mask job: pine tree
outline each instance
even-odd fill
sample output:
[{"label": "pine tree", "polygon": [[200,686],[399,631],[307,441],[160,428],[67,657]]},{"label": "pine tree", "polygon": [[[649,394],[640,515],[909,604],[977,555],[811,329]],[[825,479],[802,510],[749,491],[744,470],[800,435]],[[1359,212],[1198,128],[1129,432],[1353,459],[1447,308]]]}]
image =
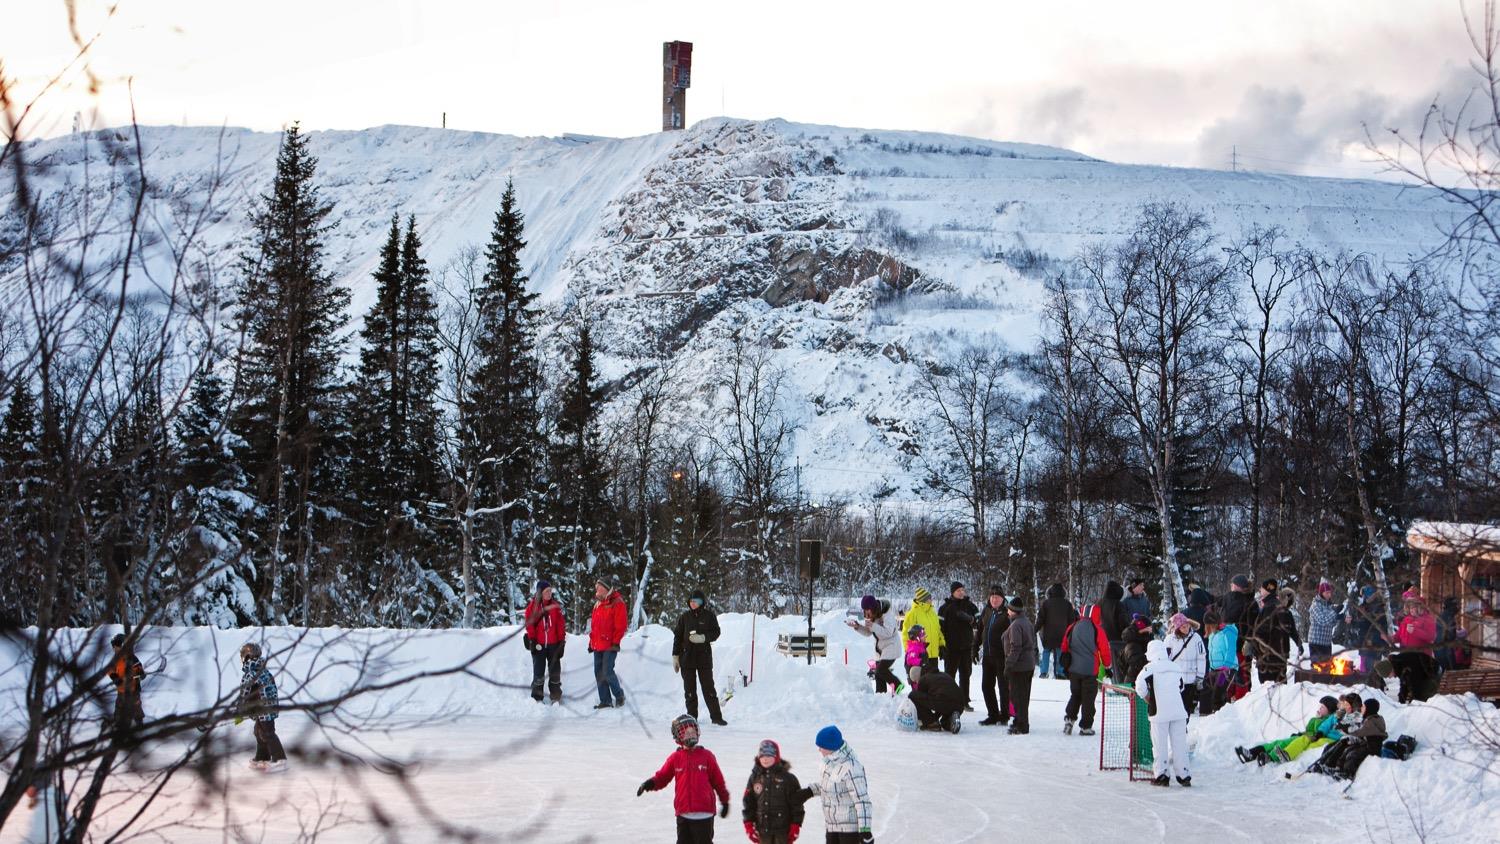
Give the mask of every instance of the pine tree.
[{"label": "pine tree", "polygon": [[519,548],[529,543],[534,509],[534,496],[543,449],[539,427],[540,376],[535,354],[536,330],[540,312],[533,306],[537,295],[527,291],[519,254],[525,245],[523,218],[517,206],[513,184],[507,184],[486,251],[487,265],[479,300],[478,362],[465,403],[469,430],[465,432],[466,446],[472,450],[485,475],[475,506],[494,513],[481,532],[479,572],[497,572],[503,583],[490,585],[488,592],[493,597],[497,586],[505,588],[507,603],[514,603],[520,597],[512,587],[521,567]]},{"label": "pine tree", "polygon": [[[338,285],[323,264],[331,203],[322,200],[314,183],[316,161],[307,148],[307,141],[294,123],[283,136],[272,186],[252,216],[252,241],[242,260],[237,317],[246,336],[240,362],[245,401],[237,408],[230,427],[241,437],[240,458],[268,507],[265,538],[270,547],[261,550],[256,596],[262,619],[285,618],[299,597],[304,611],[312,582],[311,559],[315,544],[313,510],[337,491],[323,465],[339,410],[338,372],[349,294]],[[283,601],[282,581],[288,578],[288,566],[298,573],[299,593]]]},{"label": "pine tree", "polygon": [[40,534],[38,495],[41,479],[42,465],[36,414],[36,400],[25,380],[15,383],[0,432],[0,543],[0,623],[17,626],[35,623],[37,574],[30,570],[30,561],[36,558]]},{"label": "pine tree", "polygon": [[430,562],[433,534],[426,517],[430,504],[440,495],[440,473],[434,449],[437,427],[435,400],[438,376],[437,315],[414,218],[409,218],[404,238],[395,215],[374,276],[378,292],[363,327],[360,367],[354,390],[356,445],[353,451],[355,485],[362,496],[369,535],[362,552],[373,568],[366,576],[366,585],[394,587],[401,594],[411,594],[414,584],[395,581],[413,574],[403,566],[415,554]]},{"label": "pine tree", "polygon": [[188,403],[177,419],[176,507],[185,525],[177,551],[179,563],[166,573],[180,596],[175,614],[184,624],[235,627],[257,623],[253,591],[254,569],[248,551],[253,544],[247,532],[260,505],[248,492],[249,481],[234,457],[234,437],[226,427],[223,415],[224,389],[222,379],[207,365],[193,380]]},{"label": "pine tree", "polygon": [[[607,478],[599,439],[598,422],[604,393],[596,384],[594,351],[589,324],[581,322],[571,349],[572,363],[570,375],[563,387],[554,426],[551,450],[551,485],[550,520],[560,541],[554,551],[554,558],[571,562],[563,594],[579,599],[584,596],[588,582],[587,572],[594,570],[601,547],[606,514],[610,512],[605,500]],[[613,572],[629,576],[634,572]]]}]

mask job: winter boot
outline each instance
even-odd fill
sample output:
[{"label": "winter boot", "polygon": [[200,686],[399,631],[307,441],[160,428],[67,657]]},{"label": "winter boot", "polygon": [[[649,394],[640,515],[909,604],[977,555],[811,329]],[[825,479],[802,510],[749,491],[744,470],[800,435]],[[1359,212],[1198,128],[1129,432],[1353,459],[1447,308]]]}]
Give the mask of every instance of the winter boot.
[{"label": "winter boot", "polygon": [[623,708],[625,705],[625,700],[622,694],[615,702],[613,707],[617,708]]},{"label": "winter boot", "polygon": [[1095,731],[1091,728],[1084,728],[1079,731],[1079,736],[1091,736],[1095,735]]},{"label": "winter boot", "polygon": [[727,722],[721,716],[717,717],[711,717],[711,723],[717,726],[728,726]]},{"label": "winter boot", "polygon": [[259,770],[268,774],[285,772],[288,768],[288,763],[286,759],[264,763],[264,767]]},{"label": "winter boot", "polygon": [[268,763],[263,760],[252,759],[247,766],[250,770],[257,771],[264,771],[266,766]]},{"label": "winter boot", "polygon": [[592,709],[598,710],[614,708],[614,704],[606,702],[602,702],[595,705]]},{"label": "winter boot", "polygon": [[947,726],[949,732],[956,735],[961,731],[961,723],[960,719],[957,715],[951,716],[951,718]]},{"label": "winter boot", "polygon": [[1073,719],[1066,719],[1063,728],[1063,733],[1070,736],[1073,732],[1074,724],[1075,723]]},{"label": "winter boot", "polygon": [[980,726],[991,726],[1000,724],[1002,722],[996,717],[990,716],[978,722]]},{"label": "winter boot", "polygon": [[1151,785],[1159,787],[1170,787],[1170,777],[1164,773],[1151,780]]},{"label": "winter boot", "polygon": [[1185,777],[1177,777],[1176,780],[1179,785],[1183,787],[1191,787],[1191,779],[1190,775]]}]

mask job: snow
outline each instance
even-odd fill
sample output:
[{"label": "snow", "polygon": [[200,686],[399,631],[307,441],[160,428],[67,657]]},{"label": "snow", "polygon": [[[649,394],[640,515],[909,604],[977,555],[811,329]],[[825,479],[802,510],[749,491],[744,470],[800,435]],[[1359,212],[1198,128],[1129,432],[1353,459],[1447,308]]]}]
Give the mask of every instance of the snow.
[{"label": "snow", "polygon": [[[877,841],[1090,841],[1105,832],[1110,840],[1318,841],[1323,842],[1492,841],[1500,823],[1500,771],[1475,736],[1500,737],[1500,711],[1467,695],[1404,706],[1377,692],[1392,735],[1416,736],[1418,751],[1408,762],[1368,759],[1344,801],[1338,784],[1313,775],[1288,783],[1282,770],[1300,770],[1310,759],[1279,768],[1238,764],[1232,748],[1289,734],[1307,721],[1319,696],[1344,689],[1305,685],[1262,687],[1214,716],[1192,721],[1194,788],[1161,790],[1128,781],[1123,772],[1098,772],[1098,740],[1060,733],[1066,684],[1048,679],[1034,682],[1031,736],[1007,736],[969,716],[960,735],[902,733],[894,727],[895,698],[874,695],[864,674],[872,643],[841,624],[843,609],[817,615],[817,630],[828,635],[830,657],[810,665],[774,652],[776,633],[805,631],[805,618],[755,618],[755,680],[724,705],[727,729],[704,724],[704,741],[724,769],[737,813],[718,825],[723,841],[739,840],[738,796],[759,740],[774,737],[804,781],[817,773],[813,735],[824,724],[837,723],[869,771]],[[264,636],[286,700],[341,690],[352,674],[335,666],[328,653],[380,655],[375,668],[386,678],[445,667],[492,646],[471,676],[438,677],[355,705],[384,726],[348,734],[315,728],[299,713],[283,714],[278,728],[293,753],[339,749],[371,762],[381,757],[418,760],[409,782],[425,803],[419,805],[400,781],[364,764],[319,766],[297,760],[286,775],[265,776],[243,769],[244,751],[225,766],[228,791],[199,794],[190,778],[175,779],[153,814],[153,827],[177,819],[153,841],[222,841],[222,819],[232,816],[273,841],[290,840],[324,806],[341,820],[318,837],[320,841],[367,841],[378,837],[366,801],[374,802],[410,841],[433,839],[428,815],[490,835],[515,836],[532,829],[536,840],[622,842],[666,839],[671,833],[670,793],[635,797],[635,786],[658,767],[672,747],[665,727],[681,710],[681,681],[670,669],[670,633],[653,625],[628,636],[617,664],[629,706],[596,713],[590,662],[582,637],[572,636],[564,663],[565,706],[539,706],[527,696],[531,667],[514,628],[462,631],[319,630],[267,629]],[[260,632],[179,628],[151,630],[140,649],[151,675],[145,685],[147,711],[180,710],[231,689],[239,674],[232,658],[239,644]],[[713,672],[720,686],[750,670],[750,615],[724,615]],[[14,670],[0,676],[0,711],[13,713],[19,678]],[[106,828],[128,816],[134,797],[110,801],[102,822]],[[820,806],[810,801],[803,840],[822,840]],[[16,842],[27,817],[23,809],[0,835],[0,843]],[[249,729],[225,727],[213,734],[247,748]]]},{"label": "snow", "polygon": [[[931,360],[969,343],[1029,352],[1038,338],[1041,282],[1086,245],[1123,239],[1144,202],[1172,200],[1204,212],[1226,240],[1256,225],[1280,225],[1289,244],[1400,261],[1429,253],[1453,212],[1435,193],[1388,183],[1113,164],[1055,148],[934,134],[714,118],[679,132],[624,138],[528,138],[404,126],[308,133],[323,196],[336,204],[328,252],[334,274],[351,289],[355,324],[374,296],[370,276],[392,213],[415,214],[430,265],[437,272],[466,247],[485,242],[507,178],[514,179],[526,223],[525,265],[553,326],[576,308],[596,319],[601,371],[613,379],[648,365],[655,340],[665,339],[680,367],[683,395],[710,398],[736,337],[762,341],[790,376],[784,411],[799,427],[794,453],[806,467],[802,485],[814,500],[894,488],[896,502],[919,505],[921,481],[910,452],[923,427],[912,398],[919,371]],[[228,161],[218,211],[206,220],[201,251],[228,279],[252,202],[270,179],[278,135],[231,128],[142,127],[153,221],[166,231],[193,214],[202,185],[220,157]],[[96,207],[106,205],[98,157],[110,130],[25,144],[32,185],[44,193],[83,184],[85,152],[93,157]],[[173,255],[163,242],[146,249],[147,278],[166,279]],[[806,284],[783,302],[771,290],[799,277]],[[887,276],[898,267],[917,276],[899,290]],[[10,176],[0,173],[0,201],[9,208]],[[707,409],[697,401],[682,412],[699,419]],[[123,197],[99,215],[123,215]]]}]

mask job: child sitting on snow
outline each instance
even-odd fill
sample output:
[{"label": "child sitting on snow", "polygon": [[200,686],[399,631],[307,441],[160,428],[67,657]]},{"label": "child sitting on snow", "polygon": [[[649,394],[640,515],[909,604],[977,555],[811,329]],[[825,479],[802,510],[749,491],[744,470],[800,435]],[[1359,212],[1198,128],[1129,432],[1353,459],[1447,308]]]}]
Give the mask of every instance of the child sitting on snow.
[{"label": "child sitting on snow", "polygon": [[699,730],[696,719],[685,713],[672,721],[670,731],[678,747],[655,774],[640,785],[636,796],[663,788],[669,782],[676,780],[674,803],[678,841],[713,841],[714,798],[716,794],[720,804],[719,817],[727,817],[729,809],[729,796],[724,778],[713,754],[698,744]]},{"label": "child sitting on snow", "polygon": [[1303,731],[1286,738],[1270,741],[1250,748],[1236,747],[1235,752],[1242,763],[1254,761],[1263,766],[1269,763],[1283,763],[1296,758],[1307,749],[1324,745],[1341,736],[1338,726],[1340,702],[1332,696],[1324,696],[1320,701],[1318,711],[1307,723]]},{"label": "child sitting on snow", "polygon": [[922,666],[927,654],[928,646],[926,640],[925,629],[920,625],[913,625],[908,632],[908,642],[905,652],[904,665],[906,666],[910,685],[915,687],[919,680]]},{"label": "child sitting on snow", "polygon": [[793,844],[797,840],[804,817],[803,800],[800,795],[801,787],[796,777],[789,772],[790,764],[781,758],[778,743],[767,738],[761,742],[743,797],[743,820],[748,838],[757,844]]}]

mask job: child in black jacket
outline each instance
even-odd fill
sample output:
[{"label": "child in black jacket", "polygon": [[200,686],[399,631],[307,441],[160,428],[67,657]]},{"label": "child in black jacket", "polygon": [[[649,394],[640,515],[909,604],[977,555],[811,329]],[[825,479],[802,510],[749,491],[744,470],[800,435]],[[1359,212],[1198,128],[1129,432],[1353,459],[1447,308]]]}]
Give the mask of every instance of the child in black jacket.
[{"label": "child in black jacket", "polygon": [[1353,779],[1364,760],[1370,755],[1379,756],[1381,748],[1387,737],[1387,729],[1383,717],[1379,715],[1379,701],[1373,698],[1364,700],[1362,722],[1348,735],[1328,747],[1319,759],[1309,770],[1328,775],[1336,779]]},{"label": "child in black jacket", "polygon": [[743,817],[746,833],[750,840],[759,844],[792,844],[797,840],[804,817],[803,801],[799,798],[800,782],[789,772],[790,764],[780,757],[779,747],[775,741],[767,739],[762,741],[743,796]]}]

